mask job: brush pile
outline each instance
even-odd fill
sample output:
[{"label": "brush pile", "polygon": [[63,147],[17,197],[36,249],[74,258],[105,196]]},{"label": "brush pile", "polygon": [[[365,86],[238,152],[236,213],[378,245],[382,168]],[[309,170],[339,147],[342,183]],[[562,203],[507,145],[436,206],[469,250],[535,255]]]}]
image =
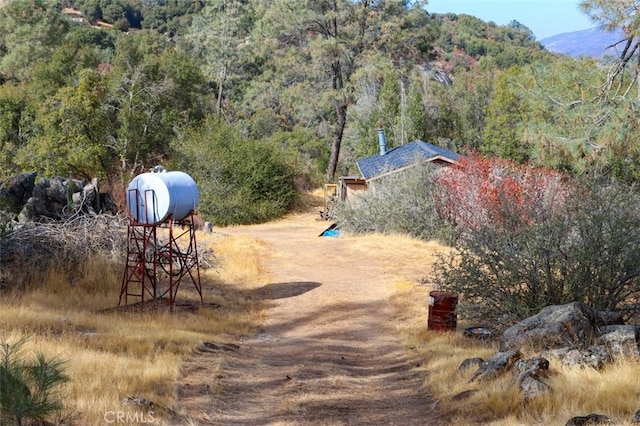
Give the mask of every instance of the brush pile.
[{"label": "brush pile", "polygon": [[99,256],[119,265],[126,256],[127,234],[127,218],[123,216],[102,214],[97,216],[79,215],[65,221],[32,222],[13,229],[0,237],[0,290],[11,288],[19,288],[29,283],[43,282],[46,273],[53,269],[66,272],[71,276],[80,275],[85,263]]},{"label": "brush pile", "polygon": [[119,215],[108,193],[100,193],[95,179],[90,182],[59,177],[43,178],[36,184],[36,172],[20,174],[0,183],[0,289],[21,288],[26,284],[42,282],[51,270],[63,271],[72,276],[79,274],[85,264],[97,256],[119,263],[126,254],[126,218]]},{"label": "brush pile", "polygon": [[[119,213],[109,193],[99,193],[97,182],[57,177],[42,179],[36,184],[36,172],[21,174],[0,183],[0,291],[12,288],[22,288],[30,283],[42,283],[50,271],[62,271],[70,277],[82,276],[87,263],[99,258],[116,268],[120,268],[127,255],[127,229],[129,218]],[[200,267],[213,267],[214,257],[212,251],[201,248]]]}]

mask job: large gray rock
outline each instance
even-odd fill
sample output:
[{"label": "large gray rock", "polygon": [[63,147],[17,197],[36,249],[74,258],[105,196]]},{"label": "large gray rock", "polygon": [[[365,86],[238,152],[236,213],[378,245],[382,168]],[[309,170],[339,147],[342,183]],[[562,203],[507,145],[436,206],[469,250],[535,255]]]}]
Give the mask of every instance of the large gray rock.
[{"label": "large gray rock", "polygon": [[521,321],[506,330],[503,334],[500,346],[500,351],[512,351],[524,348],[530,348],[538,351],[569,346],[576,347],[587,347],[599,333],[596,326],[600,319],[596,310],[580,302],[574,302],[564,305],[557,305],[545,307],[537,314]]},{"label": "large gray rock", "polygon": [[528,371],[518,376],[518,381],[519,387],[522,393],[524,400],[530,400],[544,394],[551,392],[552,388],[538,376],[533,372]]},{"label": "large gray rock", "polygon": [[569,347],[565,347],[561,348],[557,348],[543,351],[538,355],[547,359],[548,359],[556,361],[561,361],[567,354],[572,349]]},{"label": "large gray rock", "polygon": [[0,213],[9,214],[21,223],[35,222],[45,218],[57,220],[66,220],[76,215],[95,215],[99,213],[109,213],[116,214],[118,210],[109,193],[99,193],[97,178],[88,183],[83,180],[60,177],[43,178],[36,184],[36,172],[21,174],[0,183]]},{"label": "large gray rock", "polygon": [[[35,185],[36,172],[29,172],[20,174],[5,181],[0,184],[0,198],[5,200],[9,209],[16,213],[20,211],[22,207],[32,195]],[[4,207],[0,202],[0,209]]]},{"label": "large gray rock", "polygon": [[605,425],[612,424],[611,419],[604,415],[594,413],[586,416],[577,416],[572,418],[568,420],[565,426],[588,426]]},{"label": "large gray rock", "polygon": [[552,389],[544,380],[548,375],[550,365],[548,359],[541,357],[536,357],[526,360],[522,359],[517,361],[515,365],[518,372],[516,381],[520,389],[525,400],[529,400],[543,394],[550,392]]},{"label": "large gray rock", "polygon": [[458,370],[459,372],[463,372],[469,370],[474,367],[478,368],[485,362],[483,358],[477,357],[472,357],[474,358],[470,358],[463,360],[463,362],[459,365]]},{"label": "large gray rock", "polygon": [[613,360],[607,348],[603,346],[595,345],[585,349],[573,349],[568,352],[562,360],[562,364],[568,367],[590,367],[596,369],[600,369]]},{"label": "large gray rock", "polygon": [[598,339],[598,343],[605,345],[614,356],[621,356],[631,358],[636,358],[640,357],[640,326],[630,325],[614,325],[600,328],[601,335]]},{"label": "large gray rock", "polygon": [[21,222],[27,222],[37,220],[42,217],[59,220],[63,220],[77,214],[84,214],[95,215],[101,210],[102,200],[98,192],[97,183],[94,179],[90,184],[82,180],[55,177],[41,180],[33,189],[31,196],[24,205],[18,217]]},{"label": "large gray rock", "polygon": [[622,314],[620,312],[602,311],[598,311],[596,317],[596,325],[601,327],[604,326],[617,325],[621,325],[625,324]]},{"label": "large gray rock", "polygon": [[491,379],[495,377],[499,374],[512,368],[516,362],[522,358],[522,354],[518,351],[506,351],[497,353],[481,364],[469,381],[472,382],[478,379]]}]

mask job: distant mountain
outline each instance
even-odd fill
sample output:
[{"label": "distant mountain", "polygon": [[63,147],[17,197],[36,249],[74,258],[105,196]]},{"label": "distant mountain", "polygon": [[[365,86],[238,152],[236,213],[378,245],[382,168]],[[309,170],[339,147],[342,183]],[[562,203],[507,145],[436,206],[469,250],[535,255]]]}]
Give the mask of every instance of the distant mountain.
[{"label": "distant mountain", "polygon": [[605,32],[598,28],[590,29],[560,34],[540,40],[540,42],[548,51],[558,53],[569,55],[573,57],[579,57],[584,56],[589,57],[600,58],[604,56],[616,56],[625,45],[618,45],[617,48],[607,48],[623,39],[621,31]]}]

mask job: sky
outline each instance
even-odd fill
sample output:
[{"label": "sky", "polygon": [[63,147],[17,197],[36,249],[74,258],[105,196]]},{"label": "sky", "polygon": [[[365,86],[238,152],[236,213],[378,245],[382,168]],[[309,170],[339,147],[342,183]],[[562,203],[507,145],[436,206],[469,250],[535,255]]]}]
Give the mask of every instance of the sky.
[{"label": "sky", "polygon": [[564,33],[588,29],[596,26],[578,8],[579,0],[429,0],[426,9],[429,13],[443,13],[452,12],[458,14],[462,13],[472,15],[485,21],[492,21],[498,25],[506,25],[514,19],[531,29],[538,41],[551,36]]}]

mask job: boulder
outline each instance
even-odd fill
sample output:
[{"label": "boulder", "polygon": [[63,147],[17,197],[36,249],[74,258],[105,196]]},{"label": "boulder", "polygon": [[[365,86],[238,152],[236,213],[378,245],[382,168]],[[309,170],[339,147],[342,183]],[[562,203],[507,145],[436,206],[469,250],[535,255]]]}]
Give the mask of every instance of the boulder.
[{"label": "boulder", "polygon": [[[35,186],[36,172],[29,172],[20,174],[5,181],[0,184],[0,198],[5,199],[8,205],[6,207],[15,212],[19,212],[23,206],[31,196]],[[3,206],[0,203],[0,210]]]},{"label": "boulder", "polygon": [[547,350],[540,353],[539,355],[544,358],[553,360],[557,361],[561,360],[566,356],[568,352],[572,350],[570,347],[562,347],[564,348],[559,348]]},{"label": "boulder", "polygon": [[509,328],[503,333],[499,351],[517,351],[524,347],[536,350],[542,350],[565,347],[565,346],[582,347],[591,343],[598,333],[596,325],[597,313],[594,309],[580,302],[574,302],[564,305],[557,305],[545,307],[537,314],[521,321]]},{"label": "boulder", "polygon": [[601,335],[598,339],[597,342],[607,347],[613,356],[618,356],[636,358],[640,357],[640,326],[630,325],[613,325],[600,328]]},{"label": "boulder", "polygon": [[572,418],[567,421],[566,426],[591,426],[608,424],[612,424],[611,419],[604,415],[598,414],[590,414],[586,416],[577,416]]},{"label": "boulder", "polygon": [[83,180],[59,177],[43,178],[36,184],[36,172],[21,174],[0,183],[0,214],[4,209],[6,214],[12,214],[20,224],[38,221],[44,218],[56,220],[66,220],[78,214],[87,215],[95,215],[99,213],[108,213],[115,214],[119,211],[113,200],[108,193],[99,193],[97,178],[92,179],[90,183]]},{"label": "boulder", "polygon": [[62,219],[64,216],[63,210],[70,201],[69,199],[75,191],[77,186],[72,182],[68,185],[65,179],[59,177],[42,179],[34,188],[32,195],[27,202],[27,206],[23,208],[29,210],[29,214],[23,216],[40,217],[45,217],[53,219]]},{"label": "boulder", "polygon": [[543,371],[548,371],[550,366],[548,359],[541,357],[535,357],[530,359],[522,359],[517,361],[515,365],[516,369],[521,372],[530,371],[542,372]]},{"label": "boulder", "polygon": [[470,358],[466,359],[459,365],[458,370],[460,372],[468,370],[474,367],[478,368],[485,362],[483,358],[477,357],[473,357],[475,358]]},{"label": "boulder", "polygon": [[550,362],[546,358],[540,357],[536,357],[526,360],[522,359],[517,361],[515,365],[516,369],[519,373],[516,380],[525,400],[529,400],[541,394],[546,393],[551,391],[551,387],[542,380],[548,376]]},{"label": "boulder", "polygon": [[551,387],[547,384],[538,376],[532,372],[528,371],[518,376],[518,384],[523,396],[524,400],[529,400],[534,398],[540,395],[545,394],[551,391]]},{"label": "boulder", "polygon": [[474,338],[481,340],[489,340],[494,338],[497,334],[496,330],[489,327],[481,326],[477,326],[475,327],[469,327],[464,329],[463,334],[464,336]]},{"label": "boulder", "polygon": [[82,180],[53,177],[55,178],[42,179],[33,189],[31,196],[23,206],[18,218],[20,222],[25,222],[37,220],[42,217],[58,220],[63,220],[77,214],[84,214],[95,215],[105,208],[110,208],[106,211],[115,213],[116,209],[111,208],[107,200],[99,193],[96,179],[89,183]]},{"label": "boulder", "polygon": [[625,324],[622,314],[620,312],[604,311],[598,311],[596,315],[596,326],[602,326],[621,325]]},{"label": "boulder", "polygon": [[486,361],[481,364],[469,381],[470,382],[479,379],[485,380],[486,379],[491,379],[503,372],[510,369],[522,356],[519,351],[507,351],[505,352],[500,352],[494,355]]},{"label": "boulder", "polygon": [[38,215],[36,213],[33,204],[27,202],[22,208],[17,216],[18,222],[23,223],[28,223],[36,221],[38,219]]},{"label": "boulder", "polygon": [[590,367],[596,369],[600,369],[612,361],[611,356],[606,347],[602,346],[592,346],[586,349],[574,349],[569,351],[562,360],[562,364],[568,367]]}]

